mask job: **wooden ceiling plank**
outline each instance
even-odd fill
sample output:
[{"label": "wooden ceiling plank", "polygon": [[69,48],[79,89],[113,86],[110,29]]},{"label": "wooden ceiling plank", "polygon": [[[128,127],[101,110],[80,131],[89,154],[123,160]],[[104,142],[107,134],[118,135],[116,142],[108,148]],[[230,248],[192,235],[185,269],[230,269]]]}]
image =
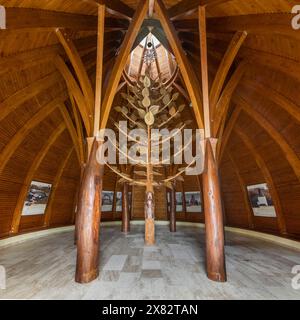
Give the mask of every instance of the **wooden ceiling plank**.
[{"label": "wooden ceiling plank", "polygon": [[10,96],[5,100],[1,102],[0,122],[23,103],[32,98],[41,92],[53,86],[61,80],[61,78],[58,72],[55,72],[47,76],[34,82]]},{"label": "wooden ceiling plank", "polygon": [[72,146],[72,148],[68,151],[66,156],[62,163],[61,164],[57,172],[54,180],[52,184],[52,187],[51,192],[47,206],[44,217],[43,226],[47,229],[50,225],[52,213],[52,209],[57,190],[62,177],[65,169],[67,165],[74,150],[74,146]]},{"label": "wooden ceiling plank", "polygon": [[67,54],[68,58],[69,58],[77,76],[79,82],[86,101],[86,102],[91,114],[94,108],[94,94],[90,80],[81,58],[70,36],[66,30],[57,28],[56,33],[60,42],[64,48]]},{"label": "wooden ceiling plank", "polygon": [[262,127],[280,148],[283,154],[289,163],[295,174],[299,181],[300,179],[300,160],[295,152],[278,130],[264,117],[261,114],[248,104],[248,102],[239,95],[234,95],[233,99],[242,110]]},{"label": "wooden ceiling plank", "polygon": [[59,107],[61,103],[65,101],[68,97],[66,93],[62,93],[62,94],[42,108],[26,123],[21,127],[11,139],[7,145],[5,146],[0,155],[0,175],[3,170],[10,159],[16,150],[32,129],[33,129],[37,126],[49,116],[53,111]]},{"label": "wooden ceiling plank", "polygon": [[160,20],[167,37],[173,50],[175,56],[188,91],[191,99],[198,127],[201,129],[204,128],[203,117],[202,99],[200,91],[200,86],[199,82],[191,65],[182,47],[174,27],[168,16],[167,10],[161,0],[157,0],[155,3],[155,10]]},{"label": "wooden ceiling plank", "polygon": [[114,98],[117,89],[124,69],[129,55],[132,47],[148,11],[148,1],[139,1],[139,4],[125,37],[118,56],[112,70],[110,78],[106,89],[101,112],[102,113],[100,129],[105,129],[107,124]]},{"label": "wooden ceiling plank", "polygon": [[249,79],[244,79],[242,83],[241,82],[242,86],[247,87],[252,89],[261,96],[274,103],[281,108],[288,112],[291,117],[295,119],[299,124],[300,122],[300,107],[291,100],[286,97],[282,94],[275,90],[259,82],[255,82]]},{"label": "wooden ceiling plank", "polygon": [[253,211],[250,205],[248,193],[246,188],[246,184],[240,172],[237,162],[232,155],[234,153],[230,150],[227,150],[227,155],[231,162],[232,163],[232,167],[238,179],[240,187],[242,192],[245,205],[247,212],[248,221],[249,227],[250,229],[254,229],[254,216]]},{"label": "wooden ceiling plank", "polygon": [[234,36],[221,62],[216,75],[213,82],[210,93],[210,100],[213,116],[215,111],[216,105],[218,101],[227,76],[230,68],[232,65],[241,47],[247,36],[247,32],[243,31],[243,32],[238,31]]},{"label": "wooden ceiling plank", "polygon": [[18,199],[14,210],[12,222],[11,227],[10,234],[17,234],[19,231],[19,227],[22,214],[22,211],[27,195],[29,189],[32,181],[40,165],[43,161],[48,152],[55,143],[62,133],[65,131],[66,127],[64,122],[62,122],[46,142],[42,148],[36,156],[32,162],[31,166],[27,172],[27,173],[18,196]]},{"label": "wooden ceiling plank", "polygon": [[256,162],[257,165],[260,169],[264,177],[269,188],[272,199],[273,200],[277,216],[277,220],[280,232],[283,236],[287,234],[286,224],[284,215],[280,200],[276,187],[271,174],[265,162],[259,152],[255,147],[251,140],[243,131],[237,124],[234,129],[235,133],[237,133],[240,138],[251,153]]}]

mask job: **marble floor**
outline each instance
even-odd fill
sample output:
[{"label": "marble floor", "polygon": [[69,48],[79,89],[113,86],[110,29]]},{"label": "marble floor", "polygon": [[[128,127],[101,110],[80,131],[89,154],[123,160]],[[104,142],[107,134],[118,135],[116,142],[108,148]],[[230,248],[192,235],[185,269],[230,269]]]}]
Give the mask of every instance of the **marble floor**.
[{"label": "marble floor", "polygon": [[294,275],[290,272],[295,265],[300,265],[300,252],[295,250],[279,246],[270,242],[250,238],[227,232],[226,237],[226,249],[228,282],[224,284],[211,282],[206,278],[204,262],[204,230],[198,228],[184,227],[178,227],[177,234],[171,234],[166,226],[157,226],[157,243],[155,247],[144,247],[143,226],[132,226],[132,232],[128,235],[121,234],[119,227],[105,227],[101,229],[101,245],[100,262],[101,276],[92,283],[85,285],[75,284],[74,279],[76,250],[73,244],[73,232],[66,232],[37,239],[0,249],[0,264],[6,268],[7,276],[6,290],[0,290],[0,299],[107,299],[111,300],[118,299],[229,299],[300,299],[300,290],[294,290],[291,285]]}]

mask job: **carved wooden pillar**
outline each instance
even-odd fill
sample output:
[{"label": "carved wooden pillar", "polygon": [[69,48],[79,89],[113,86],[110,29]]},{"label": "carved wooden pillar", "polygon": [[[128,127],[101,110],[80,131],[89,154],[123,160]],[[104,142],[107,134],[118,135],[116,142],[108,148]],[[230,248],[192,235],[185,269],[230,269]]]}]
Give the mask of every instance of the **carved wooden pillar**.
[{"label": "carved wooden pillar", "polygon": [[154,200],[154,193],[152,192],[146,192],[145,212],[145,243],[148,247],[149,246],[155,245],[155,228],[154,211],[155,207]]},{"label": "carved wooden pillar", "polygon": [[206,256],[207,272],[208,278],[214,281],[222,282],[226,282],[226,273],[224,247],[224,231],[222,207],[221,197],[217,164],[214,151],[216,139],[206,139],[205,166],[203,176],[203,188],[204,204],[205,218],[206,240]]},{"label": "carved wooden pillar", "polygon": [[98,148],[102,145],[94,139],[88,161],[83,175],[80,193],[80,200],[78,206],[78,222],[77,259],[76,274],[75,281],[81,283],[87,283],[92,281],[98,277],[99,249],[99,230],[101,214],[101,202],[102,182],[104,170],[104,166],[98,163],[96,157]]},{"label": "carved wooden pillar", "polygon": [[170,203],[171,201],[170,210],[170,232],[176,232],[176,193],[175,186],[172,187],[170,194]]},{"label": "carved wooden pillar", "polygon": [[130,232],[130,219],[128,195],[128,183],[124,183],[123,186],[122,206],[122,232],[126,233]]}]

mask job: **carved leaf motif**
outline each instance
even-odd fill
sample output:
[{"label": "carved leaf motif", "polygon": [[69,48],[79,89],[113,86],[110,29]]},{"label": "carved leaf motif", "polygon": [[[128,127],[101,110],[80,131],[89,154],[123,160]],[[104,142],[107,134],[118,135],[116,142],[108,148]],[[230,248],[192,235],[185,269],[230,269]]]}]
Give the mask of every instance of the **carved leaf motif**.
[{"label": "carved leaf motif", "polygon": [[159,112],[160,106],[156,105],[150,107],[150,113],[151,111],[153,115],[155,115]]},{"label": "carved leaf motif", "polygon": [[155,119],[153,114],[151,113],[153,112],[148,112],[145,116],[144,121],[145,119],[145,123],[148,125],[146,126],[152,126],[154,123]]},{"label": "carved leaf motif", "polygon": [[144,119],[144,118],[146,114],[146,112],[144,110],[140,109],[138,109],[138,111],[140,118]]},{"label": "carved leaf motif", "polygon": [[151,81],[148,76],[145,76],[143,83],[145,88],[149,88],[151,85]]},{"label": "carved leaf motif", "polygon": [[144,97],[149,97],[150,95],[149,89],[148,88],[144,88],[142,91],[143,98]]},{"label": "carved leaf motif", "polygon": [[143,106],[146,108],[147,108],[151,105],[151,101],[149,97],[145,97],[142,102]]}]

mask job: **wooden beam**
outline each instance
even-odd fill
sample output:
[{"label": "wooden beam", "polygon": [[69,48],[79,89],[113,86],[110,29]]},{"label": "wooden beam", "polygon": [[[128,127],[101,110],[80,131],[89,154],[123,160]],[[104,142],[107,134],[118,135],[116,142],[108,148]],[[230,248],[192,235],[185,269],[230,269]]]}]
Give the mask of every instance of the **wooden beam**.
[{"label": "wooden beam", "polygon": [[45,212],[43,224],[44,227],[47,228],[50,226],[51,218],[53,211],[53,206],[56,195],[57,190],[62,177],[65,169],[67,165],[74,150],[74,149],[73,145],[72,148],[68,151],[66,156],[63,161],[59,167],[52,185],[51,191],[48,204]]},{"label": "wooden beam", "polygon": [[137,36],[147,12],[148,8],[148,1],[140,1],[129,28],[122,45],[118,56],[114,65],[106,90],[102,106],[102,115],[103,115],[101,120],[100,129],[105,129],[107,124],[112,105],[117,88],[123,71],[127,62],[127,59],[130,53],[130,51]]},{"label": "wooden beam", "polygon": [[300,160],[296,153],[286,140],[278,130],[263,116],[245,100],[241,96],[235,95],[234,100],[238,106],[242,108],[243,112],[244,110],[248,116],[257,122],[260,127],[265,130],[273,141],[278,144],[281,149],[283,154],[289,163],[295,174],[300,181]]},{"label": "wooden beam", "polygon": [[220,33],[242,31],[246,30],[249,34],[253,34],[272,35],[277,34],[290,37],[297,39],[300,39],[299,33],[291,27],[291,21],[294,15],[290,13],[275,13],[271,13],[261,14],[255,14],[235,16],[226,17],[210,18],[208,20],[208,32],[215,33]]},{"label": "wooden beam", "polygon": [[176,233],[176,192],[175,187],[174,185],[172,189],[170,189],[170,224],[170,232],[174,233],[175,231]]},{"label": "wooden beam", "polygon": [[244,202],[246,207],[248,220],[249,227],[250,229],[254,229],[254,218],[253,211],[250,205],[248,193],[246,189],[246,184],[240,172],[238,165],[233,156],[231,150],[227,150],[227,155],[230,160],[232,164],[232,167],[238,179],[239,183],[243,196]]},{"label": "wooden beam", "polygon": [[14,211],[13,216],[11,227],[10,234],[17,234],[19,231],[19,227],[23,208],[30,185],[40,165],[43,161],[45,157],[50,149],[55,143],[60,136],[66,129],[65,123],[61,123],[50,137],[36,156],[32,162],[31,166],[27,172],[26,176],[22,185]]},{"label": "wooden beam", "polygon": [[265,162],[259,152],[255,147],[251,140],[249,138],[237,124],[234,129],[235,133],[237,133],[240,138],[244,143],[251,153],[256,162],[257,165],[260,169],[264,177],[269,188],[272,199],[273,200],[277,215],[278,226],[281,234],[287,234],[286,224],[284,215],[279,196],[277,192],[276,187],[271,174],[266,163]]},{"label": "wooden beam", "polygon": [[181,17],[185,15],[188,15],[196,11],[199,6],[203,6],[203,7],[207,6],[211,6],[227,2],[230,0],[183,0],[178,3],[169,9],[169,15],[171,19],[176,19]]},{"label": "wooden beam", "polygon": [[122,204],[122,232],[126,233],[130,232],[130,220],[129,205],[129,201],[128,190],[129,186],[128,183],[124,183],[123,185]]},{"label": "wooden beam", "polygon": [[238,53],[240,48],[245,40],[247,36],[247,32],[243,31],[244,32],[237,32],[232,39],[228,48],[223,58],[219,67],[211,88],[210,94],[210,98],[211,108],[214,110],[218,101],[227,76],[230,68],[232,65]]},{"label": "wooden beam", "polygon": [[76,101],[88,135],[90,135],[92,131],[91,130],[91,121],[92,117],[91,110],[89,110],[81,90],[78,84],[67,66],[63,60],[60,56],[57,56],[54,62],[57,68],[65,80],[67,87],[74,97]]},{"label": "wooden beam", "polygon": [[101,110],[102,97],[103,75],[103,71],[104,49],[104,41],[105,19],[105,5],[99,5],[98,12],[98,20],[97,43],[97,56],[96,79],[96,87],[95,98],[94,121],[94,137],[97,136],[100,128]]},{"label": "wooden beam", "polygon": [[226,119],[230,104],[232,96],[236,88],[240,82],[243,76],[246,69],[247,64],[242,62],[239,65],[232,76],[224,89],[218,102],[217,103],[214,114],[213,125],[213,136],[215,137],[219,137],[220,131]]},{"label": "wooden beam", "polygon": [[56,33],[60,42],[64,48],[71,63],[75,71],[77,78],[79,82],[86,101],[86,103],[91,113],[94,108],[94,94],[90,80],[81,58],[70,36],[66,30],[60,29],[56,29]]},{"label": "wooden beam", "polygon": [[34,28],[67,28],[79,30],[96,30],[97,26],[97,17],[90,15],[75,14],[55,11],[36,9],[10,7],[6,9],[6,14],[7,28],[5,31],[9,30],[24,29],[26,30]]},{"label": "wooden beam", "polygon": [[10,140],[8,144],[5,146],[0,155],[0,175],[3,170],[10,159],[16,150],[21,144],[31,130],[32,130],[37,126],[43,121],[63,103],[68,97],[66,93],[62,93],[62,94],[42,108],[26,123],[22,126]]},{"label": "wooden beam", "polygon": [[105,5],[107,10],[110,14],[115,15],[129,19],[131,19],[132,18],[134,14],[134,10],[122,1],[118,0],[83,0],[83,1],[91,4],[100,5]]},{"label": "wooden beam", "polygon": [[200,44],[201,70],[202,88],[203,110],[204,122],[205,138],[211,138],[211,119],[209,91],[208,76],[208,71],[207,50],[207,46],[206,23],[206,14],[205,7],[199,6],[198,14],[199,20],[199,28]]},{"label": "wooden beam", "polygon": [[198,80],[192,67],[189,62],[187,57],[182,47],[174,27],[168,16],[167,10],[161,0],[157,0],[155,3],[155,9],[162,24],[164,30],[166,34],[172,48],[178,64],[191,99],[197,122],[199,128],[204,128],[203,117],[202,103],[202,99],[200,91],[200,85]]},{"label": "wooden beam", "polygon": [[221,163],[223,155],[233,129],[240,115],[241,108],[236,108],[235,109],[230,117],[226,126],[225,128],[225,122],[224,120],[224,125],[220,132],[218,137],[217,154],[217,159],[219,164]]},{"label": "wooden beam", "polygon": [[59,109],[63,118],[71,138],[74,145],[74,146],[78,160],[81,166],[84,162],[84,154],[83,154],[79,145],[79,138],[77,134],[77,132],[73,124],[72,120],[68,111],[65,104],[63,103],[62,102]]}]

